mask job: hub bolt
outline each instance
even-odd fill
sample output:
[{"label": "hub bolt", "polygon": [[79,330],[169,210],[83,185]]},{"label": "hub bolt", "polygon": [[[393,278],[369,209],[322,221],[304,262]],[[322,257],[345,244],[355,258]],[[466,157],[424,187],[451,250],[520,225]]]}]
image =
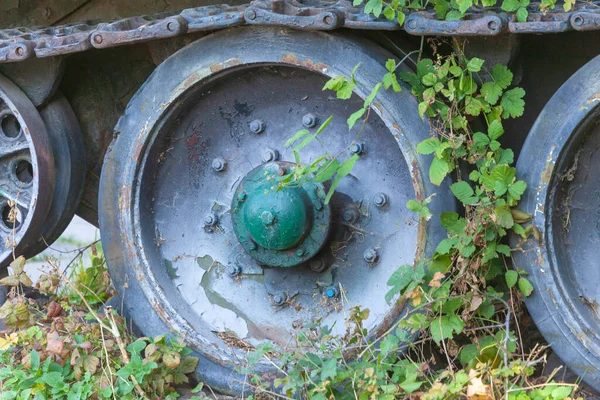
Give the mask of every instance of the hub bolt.
[{"label": "hub bolt", "polygon": [[272,162],[275,161],[279,160],[279,153],[277,150],[270,148],[266,148],[262,153],[262,159],[264,163]]},{"label": "hub bolt", "polygon": [[339,288],[336,286],[329,286],[329,287],[325,289],[324,294],[326,297],[331,299],[336,298],[339,296]]},{"label": "hub bolt", "polygon": [[303,125],[307,128],[311,128],[315,127],[317,123],[317,116],[311,113],[307,113],[309,114],[304,115],[302,119],[302,121]]},{"label": "hub bolt", "polygon": [[299,257],[302,257],[305,253],[304,249],[301,248],[296,251],[296,255]]},{"label": "hub bolt", "polygon": [[251,250],[256,250],[257,248],[257,247],[256,243],[252,240],[250,239],[248,242],[248,248]]},{"label": "hub bolt", "polygon": [[226,161],[223,158],[219,157],[217,158],[215,158],[212,162],[212,167],[215,171],[220,172],[225,170],[227,165]]},{"label": "hub bolt", "polygon": [[229,265],[227,268],[227,272],[229,276],[234,277],[235,277],[241,274],[241,267],[236,265]]},{"label": "hub bolt", "polygon": [[205,225],[208,226],[215,226],[218,222],[218,216],[215,214],[213,213],[209,213],[211,214],[206,215],[204,219]]},{"label": "hub bolt", "polygon": [[374,197],[373,201],[376,206],[380,208],[385,206],[388,202],[388,195],[382,192],[378,192]]},{"label": "hub bolt", "polygon": [[363,153],[365,150],[365,145],[362,143],[355,142],[357,143],[353,143],[350,147],[350,152],[353,154],[359,155]]},{"label": "hub bolt", "polygon": [[314,207],[316,211],[320,211],[322,210],[324,205],[322,201],[319,199],[317,199],[314,203]]},{"label": "hub bolt", "polygon": [[321,272],[325,270],[327,266],[324,259],[320,257],[318,258],[312,259],[310,262],[310,269],[315,272]]},{"label": "hub bolt", "polygon": [[346,208],[343,213],[343,220],[348,224],[353,224],[357,222],[360,218],[360,214],[356,208],[351,206]]},{"label": "hub bolt", "polygon": [[239,203],[243,203],[246,199],[247,198],[247,194],[244,192],[242,192],[238,194],[237,199]]},{"label": "hub bolt", "polygon": [[273,295],[273,304],[276,306],[282,306],[287,300],[287,294],[283,292],[278,292]]},{"label": "hub bolt", "polygon": [[266,128],[266,124],[262,119],[258,119],[252,121],[249,126],[250,129],[253,133],[258,134],[262,133],[265,129]]},{"label": "hub bolt", "polygon": [[255,11],[250,9],[251,10],[246,10],[245,14],[246,18],[250,20],[254,20],[256,17],[256,13]]},{"label": "hub bolt", "polygon": [[378,260],[379,256],[377,250],[374,248],[369,248],[363,253],[363,257],[366,262],[370,263],[374,263]]},{"label": "hub bolt", "polygon": [[275,221],[275,216],[269,211],[264,211],[261,215],[261,219],[263,224],[266,225],[272,225]]}]

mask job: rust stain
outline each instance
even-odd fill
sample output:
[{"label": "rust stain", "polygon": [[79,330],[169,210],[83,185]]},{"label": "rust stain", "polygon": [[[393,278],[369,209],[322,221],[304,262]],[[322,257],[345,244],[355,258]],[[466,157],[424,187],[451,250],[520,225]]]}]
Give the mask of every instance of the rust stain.
[{"label": "rust stain", "polygon": [[137,162],[143,150],[144,145],[142,141],[138,140],[139,141],[136,141],[135,147],[132,155],[132,159]]},{"label": "rust stain", "polygon": [[307,68],[311,70],[317,71],[322,73],[326,70],[330,68],[330,66],[326,64],[319,62],[315,63],[312,59],[307,59],[300,61],[296,55],[292,53],[289,53],[284,55],[281,59],[282,62],[285,63]]},{"label": "rust stain", "polygon": [[231,58],[233,59],[229,59],[222,63],[215,63],[210,66],[210,69],[211,73],[216,73],[225,69],[233,67],[239,65],[243,64],[242,60],[238,58]]},{"label": "rust stain", "polygon": [[558,309],[558,305],[555,298],[553,293],[549,287],[547,290],[548,294],[552,301],[555,308],[556,309]]}]

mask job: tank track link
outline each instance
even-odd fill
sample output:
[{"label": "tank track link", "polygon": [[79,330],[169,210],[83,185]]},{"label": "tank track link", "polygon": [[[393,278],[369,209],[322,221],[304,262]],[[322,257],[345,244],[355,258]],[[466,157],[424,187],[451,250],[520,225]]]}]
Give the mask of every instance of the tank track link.
[{"label": "tank track link", "polygon": [[600,2],[578,4],[569,12],[550,11],[546,12],[540,11],[539,3],[531,3],[528,8],[529,13],[527,22],[517,22],[514,14],[505,13],[499,8],[471,8],[462,21],[440,21],[433,10],[413,12],[408,15],[402,27],[394,20],[366,15],[361,7],[354,7],[349,0],[330,1],[266,0],[255,0],[250,3],[238,6],[214,5],[185,9],[178,13],[164,13],[126,18],[111,22],[99,22],[89,21],[59,26],[32,28],[25,27],[0,30],[0,63],[16,62],[36,57],[41,58],[82,52],[94,48],[106,48],[174,37],[201,31],[210,31],[242,25],[268,25],[283,26],[304,30],[329,30],[341,28],[369,30],[404,30],[411,35],[428,36],[492,36],[504,33],[556,33],[574,30],[579,31],[600,30]]}]

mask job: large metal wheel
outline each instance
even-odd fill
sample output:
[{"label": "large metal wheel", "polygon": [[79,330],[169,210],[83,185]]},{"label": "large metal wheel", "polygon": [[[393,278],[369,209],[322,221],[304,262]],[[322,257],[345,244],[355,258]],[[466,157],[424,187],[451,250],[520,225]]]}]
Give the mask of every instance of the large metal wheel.
[{"label": "large metal wheel", "polygon": [[[596,389],[600,391],[600,285],[600,259],[598,255],[600,234],[600,57],[596,57],[565,82],[543,109],[528,136],[517,163],[517,174],[529,185],[520,208],[533,216],[533,223],[541,233],[541,241],[533,237],[523,244],[522,250],[514,253],[515,266],[529,272],[536,290],[525,300],[529,311],[542,334],[562,360]],[[520,237],[511,237],[512,247],[521,245]]]},{"label": "large metal wheel", "polygon": [[[400,264],[412,264],[447,234],[437,223],[440,210],[452,210],[455,205],[447,186],[433,187],[425,175],[430,160],[415,153],[414,146],[429,135],[430,127],[417,116],[417,103],[406,86],[401,93],[380,92],[360,138],[346,127],[346,118],[362,106],[365,97],[386,72],[384,65],[390,55],[369,41],[346,35],[305,32],[282,29],[241,28],[216,33],[187,46],[161,64],[133,98],[115,129],[118,135],[105,160],[100,185],[100,230],[109,270],[129,314],[145,335],[157,335],[169,331],[184,337],[201,360],[196,371],[204,381],[223,392],[242,393],[245,379],[235,369],[244,364],[244,348],[235,347],[233,336],[252,346],[268,340],[286,348],[297,330],[319,318],[336,333],[344,332],[344,311],[359,304],[371,310],[366,326],[374,336],[385,330],[406,311],[404,302],[385,303],[386,281]],[[326,187],[313,183],[276,192],[272,180],[290,168],[294,155],[283,143],[303,127],[312,132],[332,114],[333,120],[320,139],[332,154],[361,155],[350,176],[344,178],[329,206],[322,203]],[[350,101],[341,101],[321,89],[330,76],[349,75],[357,62],[362,63],[355,76],[360,83]],[[412,198],[422,199],[435,193],[430,210],[436,215],[429,223],[420,220],[404,206]],[[325,152],[315,141],[301,151],[305,163]],[[274,373],[273,367],[265,362],[256,366],[258,374]]]},{"label": "large metal wheel", "polygon": [[0,239],[0,268],[7,266],[16,256],[20,255],[26,245],[36,240],[51,206],[54,193],[55,178],[54,159],[47,130],[40,115],[35,107],[23,92],[7,79],[0,75]]}]

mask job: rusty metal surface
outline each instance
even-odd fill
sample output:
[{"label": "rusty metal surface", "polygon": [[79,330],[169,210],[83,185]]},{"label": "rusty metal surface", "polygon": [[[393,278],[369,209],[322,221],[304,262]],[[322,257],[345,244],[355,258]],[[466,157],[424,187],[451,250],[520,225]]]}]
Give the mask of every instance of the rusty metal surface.
[{"label": "rusty metal surface", "polygon": [[[293,0],[255,0],[248,4],[232,6],[224,5],[212,5],[185,9],[179,12],[165,12],[151,15],[130,17],[111,22],[85,22],[42,28],[16,28],[0,30],[0,63],[16,62],[35,57],[39,58],[80,52],[93,48],[104,48],[175,37],[194,32],[214,30],[241,25],[273,25],[305,30],[331,30],[343,27],[353,29],[382,30],[402,30],[396,21],[364,14],[362,8],[353,6],[348,0],[331,1]],[[466,36],[493,36],[503,32],[520,33],[554,33],[572,30],[587,31],[600,29],[600,13],[595,3],[577,5],[571,12],[540,12],[537,3],[529,5],[527,21],[517,22],[515,16],[493,8],[483,9],[471,8],[461,20],[453,21],[438,20],[433,10],[408,13],[403,29],[411,35]]]}]

